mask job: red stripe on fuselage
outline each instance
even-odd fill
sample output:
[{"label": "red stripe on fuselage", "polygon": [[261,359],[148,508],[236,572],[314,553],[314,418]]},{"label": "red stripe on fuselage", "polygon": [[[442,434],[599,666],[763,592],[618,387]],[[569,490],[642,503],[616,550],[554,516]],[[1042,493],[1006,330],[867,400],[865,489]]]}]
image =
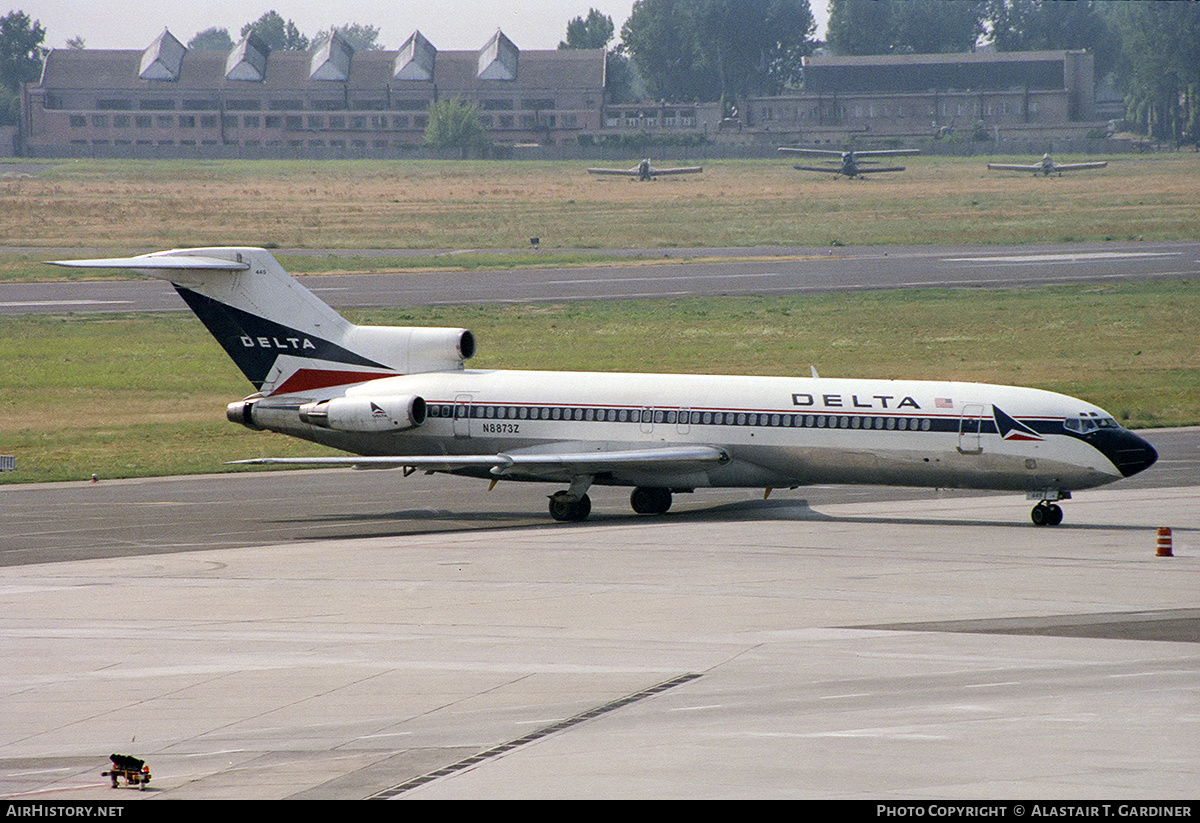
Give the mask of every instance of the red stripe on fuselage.
[{"label": "red stripe on fuselage", "polygon": [[271,393],[272,395],[296,393],[359,383],[377,379],[396,376],[394,373],[339,371],[315,369],[299,369]]}]

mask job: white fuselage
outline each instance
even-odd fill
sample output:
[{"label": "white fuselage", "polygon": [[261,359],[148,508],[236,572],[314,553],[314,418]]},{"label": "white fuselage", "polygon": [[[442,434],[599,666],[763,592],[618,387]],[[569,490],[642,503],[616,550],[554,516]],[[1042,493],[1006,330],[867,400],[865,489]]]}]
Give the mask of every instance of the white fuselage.
[{"label": "white fuselage", "polygon": [[[258,425],[362,455],[439,455],[628,449],[699,443],[724,449],[731,459],[725,464],[671,475],[627,469],[597,476],[594,483],[682,488],[715,487],[784,487],[818,483],[876,484],[1028,491],[1085,489],[1118,480],[1123,475],[1101,451],[1066,430],[1062,421],[1103,411],[1072,397],[1036,389],[972,383],[773,377],[460,370],[384,378],[348,388],[346,396],[418,395],[426,400],[429,414],[423,425],[398,433],[335,432],[301,423],[295,411],[299,404],[331,396],[276,396],[259,401],[254,416]],[[993,405],[1039,435],[1006,440],[993,418]],[[509,479],[552,480],[552,476],[511,474]]]}]

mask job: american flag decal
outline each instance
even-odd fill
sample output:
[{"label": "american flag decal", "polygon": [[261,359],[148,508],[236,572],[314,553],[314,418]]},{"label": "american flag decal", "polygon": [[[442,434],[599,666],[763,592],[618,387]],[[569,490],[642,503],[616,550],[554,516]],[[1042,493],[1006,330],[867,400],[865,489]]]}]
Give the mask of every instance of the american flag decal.
[{"label": "american flag decal", "polygon": [[952,409],[954,405],[952,399],[939,397],[934,399],[935,408],[944,409]]}]

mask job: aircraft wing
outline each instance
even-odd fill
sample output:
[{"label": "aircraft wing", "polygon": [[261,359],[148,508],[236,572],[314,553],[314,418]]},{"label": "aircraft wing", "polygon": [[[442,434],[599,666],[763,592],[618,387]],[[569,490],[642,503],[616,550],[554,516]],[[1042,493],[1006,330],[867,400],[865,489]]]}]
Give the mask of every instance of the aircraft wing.
[{"label": "aircraft wing", "polygon": [[997,164],[990,163],[986,166],[990,170],[1007,170],[1036,173],[1042,171],[1042,166],[1039,164],[1028,165],[1014,164]]},{"label": "aircraft wing", "polygon": [[1098,168],[1102,168],[1107,165],[1107,161],[1098,161],[1094,162],[1090,162],[1070,164],[1055,164],[1054,171],[1071,171]]},{"label": "aircraft wing", "polygon": [[686,445],[621,451],[552,452],[544,451],[467,455],[348,456],[299,458],[258,458],[230,462],[240,465],[279,465],[350,466],[361,469],[408,467],[437,472],[448,472],[475,467],[488,467],[492,475],[499,477],[509,474],[566,477],[624,470],[674,472],[726,464],[730,458],[724,450],[712,446]]},{"label": "aircraft wing", "polygon": [[682,167],[678,168],[672,168],[664,169],[652,168],[650,171],[651,176],[673,175],[699,173],[703,172],[703,167]]},{"label": "aircraft wing", "polygon": [[860,175],[883,172],[891,172],[904,171],[906,167],[887,167],[875,168],[858,166],[857,170],[857,174]]},{"label": "aircraft wing", "polygon": [[635,177],[639,175],[639,169],[635,167],[631,169],[624,169],[588,168],[587,171],[589,174],[623,176],[631,176]]},{"label": "aircraft wing", "polygon": [[878,156],[910,156],[920,154],[920,149],[895,149],[891,150],[872,150],[854,151],[855,158]]},{"label": "aircraft wing", "polygon": [[797,165],[792,168],[798,170],[802,170],[840,174],[842,173],[842,169],[840,165],[824,167],[814,167]]},{"label": "aircraft wing", "polygon": [[779,147],[777,151],[785,153],[792,153],[829,156],[831,157],[842,158],[843,152],[839,151],[835,151],[805,148],[785,147]]}]

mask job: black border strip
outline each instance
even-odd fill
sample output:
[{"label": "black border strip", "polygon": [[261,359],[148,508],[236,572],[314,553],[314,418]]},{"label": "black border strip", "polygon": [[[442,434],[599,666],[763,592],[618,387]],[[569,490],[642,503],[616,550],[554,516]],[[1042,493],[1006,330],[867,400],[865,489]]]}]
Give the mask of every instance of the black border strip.
[{"label": "black border strip", "polygon": [[411,779],[403,783],[368,796],[367,800],[386,800],[437,779],[466,769],[483,761],[503,754],[516,748],[598,716],[615,710],[701,677],[700,673],[688,673],[589,710],[553,724],[541,728],[530,733],[423,775]]}]

